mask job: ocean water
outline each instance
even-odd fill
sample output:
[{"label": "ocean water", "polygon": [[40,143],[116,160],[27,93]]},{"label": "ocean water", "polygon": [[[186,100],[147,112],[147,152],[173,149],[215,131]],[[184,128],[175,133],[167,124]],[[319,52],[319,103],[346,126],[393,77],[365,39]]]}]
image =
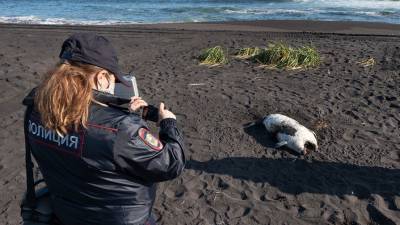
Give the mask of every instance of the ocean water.
[{"label": "ocean water", "polygon": [[48,24],[95,24],[99,25],[116,24],[158,23],[224,21],[285,19],[296,20],[362,21],[384,22],[400,24],[400,0],[250,0],[246,1],[242,0],[173,0],[169,1],[163,0],[74,0],[0,0],[0,23]]}]

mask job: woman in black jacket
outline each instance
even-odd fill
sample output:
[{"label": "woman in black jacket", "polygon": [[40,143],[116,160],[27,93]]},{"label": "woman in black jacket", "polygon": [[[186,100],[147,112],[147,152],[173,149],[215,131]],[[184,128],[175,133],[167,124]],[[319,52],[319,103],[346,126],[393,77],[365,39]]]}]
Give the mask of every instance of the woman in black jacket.
[{"label": "woman in black jacket", "polygon": [[173,179],[181,174],[185,163],[183,137],[176,125],[176,116],[170,111],[166,110],[164,104],[160,103],[159,114],[159,137],[152,135],[143,119],[135,112],[147,106],[146,102],[138,97],[132,98],[129,104],[129,111],[121,110],[117,105],[119,99],[113,96],[115,82],[122,82],[115,51],[109,41],[104,37],[89,33],[77,33],[68,38],[64,43],[60,55],[61,61],[53,70],[48,73],[42,83],[23,101],[28,106],[24,123],[29,145],[42,173],[51,194],[51,199],[55,214],[63,225],[83,225],[94,224],[115,225],[152,224],[151,213],[156,193],[156,183]]}]

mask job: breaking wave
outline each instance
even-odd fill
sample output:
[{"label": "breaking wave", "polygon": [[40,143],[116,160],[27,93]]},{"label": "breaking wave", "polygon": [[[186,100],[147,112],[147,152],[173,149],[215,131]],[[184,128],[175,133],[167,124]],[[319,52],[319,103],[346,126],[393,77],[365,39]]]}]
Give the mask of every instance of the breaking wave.
[{"label": "breaking wave", "polygon": [[171,1],[157,0],[140,1],[136,0],[99,0],[95,2],[88,0],[69,2],[58,0],[37,0],[33,1],[27,0],[3,0],[0,6],[0,23],[46,24],[97,25],[131,24],[142,23],[159,23],[180,22],[254,20],[284,19],[293,20],[337,20],[385,22],[400,24],[400,0],[279,0],[252,0],[248,1],[242,0],[175,0]]}]

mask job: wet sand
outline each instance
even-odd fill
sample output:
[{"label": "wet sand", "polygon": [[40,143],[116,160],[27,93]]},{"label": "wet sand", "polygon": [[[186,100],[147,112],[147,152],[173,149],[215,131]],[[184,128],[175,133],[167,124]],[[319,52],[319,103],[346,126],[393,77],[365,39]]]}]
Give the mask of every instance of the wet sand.
[{"label": "wet sand", "polygon": [[[57,62],[60,47],[64,39],[75,31],[94,31],[111,39],[120,56],[120,64],[125,71],[134,70],[142,97],[154,105],[163,100],[176,113],[186,138],[188,164],[184,174],[176,180],[160,184],[154,211],[159,224],[378,224],[400,224],[400,25],[371,23],[288,21],[258,21],[249,22],[198,24],[170,24],[115,26],[57,26],[0,24],[0,100],[1,104],[0,117],[0,224],[20,224],[19,203],[25,188],[24,145],[22,121],[24,109],[21,103],[23,96],[32,88],[38,84],[43,73]],[[256,63],[230,58],[227,65],[211,68],[200,66],[197,57],[203,48],[221,45],[232,55],[241,47],[256,46],[263,47],[275,41],[284,41],[295,46],[312,43],[320,51],[323,61],[319,68],[303,71],[285,71],[260,68]],[[316,131],[320,149],[305,157],[298,157],[283,149],[275,149],[273,140],[261,126],[242,127],[247,123],[255,121],[271,113],[283,113]],[[357,62],[372,56],[377,64],[371,67],[360,66]]]}]

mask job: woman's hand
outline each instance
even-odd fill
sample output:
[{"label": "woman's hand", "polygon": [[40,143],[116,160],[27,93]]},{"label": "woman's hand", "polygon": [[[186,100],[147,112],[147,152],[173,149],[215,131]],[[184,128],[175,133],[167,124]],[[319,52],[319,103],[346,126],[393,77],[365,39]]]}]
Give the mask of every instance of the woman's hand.
[{"label": "woman's hand", "polygon": [[159,110],[159,121],[163,120],[164,119],[171,118],[176,120],[176,116],[170,111],[166,109],[165,110],[165,106],[164,103],[160,103]]},{"label": "woman's hand", "polygon": [[140,98],[142,97],[135,96],[133,97],[132,97],[130,102],[129,104],[129,108],[131,112],[135,112],[140,109],[146,106],[148,106],[147,102],[145,102],[145,101]]}]

